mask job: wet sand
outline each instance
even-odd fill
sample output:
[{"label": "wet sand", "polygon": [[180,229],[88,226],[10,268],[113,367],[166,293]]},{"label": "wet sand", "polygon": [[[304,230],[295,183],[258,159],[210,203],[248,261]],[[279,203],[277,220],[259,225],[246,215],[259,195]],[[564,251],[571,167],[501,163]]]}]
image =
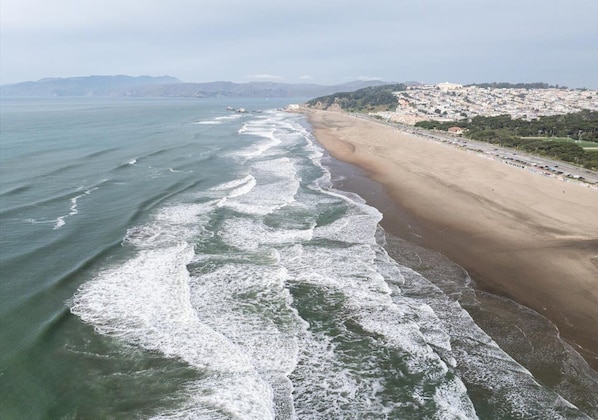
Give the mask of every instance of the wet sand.
[{"label": "wet sand", "polygon": [[384,214],[383,227],[388,231],[410,241],[440,252],[466,269],[480,289],[511,298],[550,319],[559,329],[561,336],[570,342],[593,367],[598,371],[598,191],[581,185],[535,174],[452,146],[402,132],[389,126],[330,111],[306,110],[314,135],[333,157],[360,167],[374,180],[380,183],[393,202],[367,197],[384,191],[355,191],[374,204]]}]

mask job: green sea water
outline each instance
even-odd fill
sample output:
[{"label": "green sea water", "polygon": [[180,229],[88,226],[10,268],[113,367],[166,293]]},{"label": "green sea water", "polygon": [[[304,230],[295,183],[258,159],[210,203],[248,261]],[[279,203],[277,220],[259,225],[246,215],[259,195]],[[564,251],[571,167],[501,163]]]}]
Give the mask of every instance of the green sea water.
[{"label": "green sea water", "polygon": [[[541,357],[559,357],[550,366],[574,366],[562,375],[578,382],[548,382],[503,351],[508,333],[499,329],[522,319],[531,326],[537,316],[520,307],[494,308],[501,301],[473,290],[467,273],[444,258],[385,233],[380,226],[381,213],[356,194],[339,187],[351,170],[330,159],[315,141],[303,116],[278,110],[290,101],[227,99],[210,100],[65,98],[61,99],[2,99],[0,129],[0,418],[91,418],[313,419],[590,418],[597,414],[591,391],[597,375],[572,353],[552,351]],[[431,267],[425,274],[412,270],[415,256]],[[247,114],[227,111],[228,106],[250,110]],[[487,317],[469,316],[488,309]]]}]

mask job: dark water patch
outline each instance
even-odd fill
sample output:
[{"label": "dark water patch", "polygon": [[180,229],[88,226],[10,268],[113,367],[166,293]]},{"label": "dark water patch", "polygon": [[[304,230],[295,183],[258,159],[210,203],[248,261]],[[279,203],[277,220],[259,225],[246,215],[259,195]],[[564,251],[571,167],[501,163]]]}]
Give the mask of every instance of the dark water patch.
[{"label": "dark water patch", "polygon": [[61,193],[50,198],[43,198],[32,202],[21,204],[16,206],[3,209],[0,213],[0,217],[5,218],[18,219],[22,219],[22,214],[38,208],[49,206],[69,200],[74,196],[78,194],[71,191]]},{"label": "dark water patch", "polygon": [[115,148],[110,148],[93,152],[88,154],[83,157],[83,159],[91,159],[106,155],[116,151],[122,150],[120,148],[114,147]]},{"label": "dark water patch", "polygon": [[[79,245],[79,255],[75,258],[76,253],[70,251],[72,244],[77,244],[81,237],[75,230],[65,234],[55,235],[53,240],[35,244],[31,244],[33,248],[21,249],[20,254],[3,255],[1,265],[4,276],[2,287],[3,292],[2,303],[2,319],[10,312],[22,306],[38,308],[40,304],[44,305],[48,295],[56,294],[59,300],[63,301],[70,297],[78,285],[77,281],[81,281],[81,273],[107,257],[111,251],[120,246],[121,238],[95,246],[87,245],[85,240]],[[41,271],[37,266],[46,267]],[[13,296],[9,301],[4,297]],[[31,261],[36,261],[35,265],[31,265]]]},{"label": "dark water patch", "polygon": [[12,195],[18,195],[25,192],[29,191],[33,186],[34,185],[30,183],[25,185],[21,185],[14,187],[10,188],[5,191],[0,192],[0,198],[5,199],[3,198],[10,199],[11,194]]},{"label": "dark water patch", "polygon": [[85,165],[85,162],[78,161],[80,162],[76,163],[73,163],[62,166],[44,174],[44,173],[37,175],[36,174],[36,178],[43,177],[50,177],[66,175],[64,173],[70,170],[74,169],[78,169]]},{"label": "dark water patch", "polygon": [[151,157],[160,156],[172,151],[188,148],[194,146],[192,143],[184,143],[186,144],[182,144],[170,147],[163,148],[159,150],[149,153],[143,157]]},{"label": "dark water patch", "polygon": [[[47,332],[35,345],[24,350],[11,360],[10,364],[2,366],[3,377],[0,383],[0,415],[4,418],[147,418],[169,409],[174,409],[182,404],[189,396],[188,386],[202,374],[176,359],[166,359],[157,354],[145,351],[134,346],[123,345],[118,339],[95,334],[92,328],[81,323],[76,317],[69,314],[60,320],[60,326]],[[35,366],[46,366],[42,372]]]},{"label": "dark water patch", "polygon": [[174,184],[169,187],[162,188],[163,191],[152,196],[140,202],[130,219],[131,221],[136,220],[142,215],[158,206],[174,196],[184,193],[195,188],[205,182],[204,178],[196,181],[188,182],[182,181],[178,183]]},{"label": "dark water patch", "polygon": [[[109,179],[105,179],[82,186],[63,185],[63,181],[55,182],[54,183],[51,176],[45,176],[42,181],[29,183],[27,187],[19,192],[21,203],[5,208],[0,211],[0,217],[8,219],[22,220],[26,218],[34,223],[47,218],[42,216],[38,221],[36,216],[32,217],[32,214],[40,213],[40,216],[46,213],[46,209],[51,208],[58,209],[60,206],[62,212],[68,213],[74,211],[72,207],[77,205],[77,200],[90,195],[101,187],[111,184],[113,181]],[[16,201],[17,197],[13,197],[12,200]],[[62,203],[68,203],[66,207]],[[74,184],[71,180],[70,184]],[[25,192],[28,194],[21,194]]]},{"label": "dark water patch", "polygon": [[[116,242],[101,249],[95,249],[93,254],[72,263],[56,265],[48,262],[44,265],[49,268],[43,273],[33,270],[29,273],[27,269],[27,264],[33,257],[25,255],[2,263],[3,273],[19,273],[18,277],[7,276],[7,281],[2,284],[3,295],[1,308],[0,325],[0,342],[10,347],[2,351],[2,358],[7,357],[35,343],[37,337],[58,319],[66,308],[65,303],[73,294],[82,281],[90,274],[90,269],[99,261],[105,261],[111,250],[120,245]],[[43,257],[52,261],[58,256],[50,254]],[[28,281],[18,280],[23,278],[24,273],[29,274]],[[8,301],[6,296],[14,296]]]}]

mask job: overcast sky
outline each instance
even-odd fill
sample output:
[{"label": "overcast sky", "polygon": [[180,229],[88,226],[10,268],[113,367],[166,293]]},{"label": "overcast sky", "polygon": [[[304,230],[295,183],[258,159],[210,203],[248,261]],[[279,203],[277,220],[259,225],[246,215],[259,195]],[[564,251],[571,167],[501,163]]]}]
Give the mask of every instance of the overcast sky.
[{"label": "overcast sky", "polygon": [[190,83],[222,80],[240,82],[267,80],[294,83],[336,84],[358,79],[379,79],[399,82],[408,81],[469,83],[498,81],[519,82],[539,81],[573,87],[598,88],[598,0],[293,0],[0,0],[0,84],[54,77],[125,74],[130,75],[172,75]]}]

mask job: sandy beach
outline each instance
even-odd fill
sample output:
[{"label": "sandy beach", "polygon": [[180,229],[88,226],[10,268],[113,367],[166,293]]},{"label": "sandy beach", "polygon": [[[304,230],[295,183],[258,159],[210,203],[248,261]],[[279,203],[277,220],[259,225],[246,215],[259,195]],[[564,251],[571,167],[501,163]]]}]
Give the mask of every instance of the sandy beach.
[{"label": "sandy beach", "polygon": [[314,110],[305,110],[316,138],[333,157],[364,169],[372,179],[381,184],[400,210],[401,218],[380,208],[384,215],[383,225],[385,229],[406,239],[440,252],[466,269],[480,289],[511,298],[547,317],[558,327],[560,334],[576,348],[594,369],[598,370],[598,190],[574,183],[540,175],[445,144],[399,131],[393,127],[335,112]]}]

